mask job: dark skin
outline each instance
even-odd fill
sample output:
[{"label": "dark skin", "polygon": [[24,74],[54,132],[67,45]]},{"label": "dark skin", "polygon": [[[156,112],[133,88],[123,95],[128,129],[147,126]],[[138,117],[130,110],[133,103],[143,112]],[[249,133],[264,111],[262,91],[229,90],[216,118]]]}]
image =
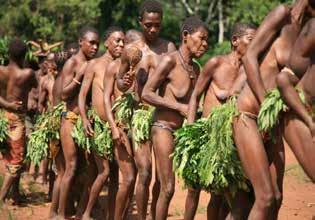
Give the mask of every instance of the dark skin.
[{"label": "dark skin", "polygon": [[114,141],[114,155],[117,162],[120,170],[122,174],[122,182],[119,187],[116,198],[116,203],[114,219],[126,219],[127,213],[128,208],[132,197],[136,178],[136,172],[134,163],[133,158],[131,145],[129,139],[127,135],[123,129],[117,126],[112,108],[113,101],[117,98],[123,94],[117,89],[116,74],[118,73],[121,63],[120,59],[116,59],[108,65],[104,78],[104,96],[105,112],[107,120],[111,128],[113,141]]},{"label": "dark skin", "polygon": [[[79,114],[78,103],[78,95],[80,90],[81,84],[88,61],[95,55],[98,49],[99,43],[99,36],[95,32],[87,31],[79,40],[80,49],[77,54],[71,57],[65,64],[62,71],[62,89],[61,96],[62,100],[66,102],[67,111],[71,111],[76,114]],[[69,120],[62,118],[61,127],[61,142],[64,155],[65,159],[65,165],[66,169],[61,182],[58,219],[65,219],[65,215],[66,205],[70,185],[74,175],[77,164],[77,148],[71,135],[74,124]]]},{"label": "dark skin", "polygon": [[[55,63],[50,61],[46,61],[41,65],[45,67],[43,69],[42,67],[43,74],[40,78],[39,80],[38,93],[38,111],[41,113],[45,112],[48,108],[48,107],[52,107],[53,95],[53,86],[55,81],[55,77],[57,73],[57,67]],[[48,159],[44,159],[41,163],[39,169],[39,175],[36,180],[39,183],[43,184],[47,183],[47,177]],[[32,168],[33,164],[31,164]]]},{"label": "dark skin", "polygon": [[[249,215],[249,219],[276,219],[281,205],[282,197],[282,186],[284,170],[284,150],[281,138],[281,133],[277,133],[275,143],[269,142],[264,143],[257,125],[256,119],[248,114],[257,116],[266,91],[275,88],[275,80],[277,75],[284,66],[288,63],[293,46],[301,27],[301,21],[303,17],[303,13],[307,5],[305,1],[301,0],[296,2],[293,8],[281,5],[276,8],[268,14],[260,26],[243,59],[243,63],[247,74],[247,83],[241,93],[237,101],[237,106],[240,112],[248,112],[244,115],[236,118],[233,124],[234,138],[242,164],[245,173],[253,185],[255,196],[255,201]],[[263,57],[260,63],[259,57]]]},{"label": "dark skin", "polygon": [[[107,48],[107,52],[99,58],[90,61],[88,66],[83,80],[81,89],[79,95],[79,104],[80,114],[82,118],[86,135],[93,136],[94,132],[92,128],[91,124],[87,117],[86,112],[86,98],[92,86],[92,107],[97,113],[102,120],[106,121],[105,109],[103,96],[104,92],[104,84],[103,86],[105,70],[109,63],[120,56],[122,52],[124,44],[124,32],[113,32],[108,38],[105,42],[105,47]],[[94,159],[97,165],[98,175],[92,186],[90,193],[88,202],[87,207],[83,215],[83,220],[91,219],[91,213],[92,209],[103,186],[109,174],[109,161],[105,158],[99,156],[93,152]],[[109,209],[109,218],[112,219],[114,218],[114,210]]]},{"label": "dark skin", "polygon": [[[203,107],[203,112],[202,117],[208,117],[212,109],[213,108],[222,104],[231,96],[239,93],[246,81],[246,76],[243,69],[241,66],[241,59],[246,51],[248,45],[254,37],[255,29],[248,29],[244,35],[240,37],[236,36],[233,36],[231,42],[233,50],[230,54],[211,58],[206,64],[201,75],[200,76],[193,91],[189,104],[188,119],[188,123],[190,124],[194,122],[198,106],[198,101],[201,95],[204,93],[206,94]],[[188,194],[186,200],[185,211],[185,215],[184,219],[193,219],[197,209],[199,198],[200,190],[192,189],[188,189]],[[208,219],[220,219],[220,209],[223,205],[224,198],[222,196],[213,194],[208,205],[207,215]]]},{"label": "dark skin", "polygon": [[[145,12],[139,19],[139,23],[142,28],[143,34],[143,39],[134,42],[127,46],[136,47],[140,49],[142,53],[142,58],[135,68],[135,75],[136,79],[133,89],[135,90],[137,98],[140,103],[144,103],[141,99],[141,94],[144,86],[147,80],[155,69],[161,59],[162,56],[168,53],[176,50],[175,45],[171,42],[165,40],[159,37],[159,33],[161,29],[162,17],[159,13],[151,12]],[[149,186],[151,181],[152,171],[152,145],[150,140],[141,144],[134,153],[134,157],[138,172],[138,180],[136,188],[136,201],[138,213],[138,218],[143,220],[146,219],[149,196]],[[133,81],[130,77],[130,73],[128,72],[130,68],[128,60],[122,55],[122,65],[118,77],[118,88],[122,91],[129,89]],[[155,207],[151,205],[151,215],[155,216]]]},{"label": "dark skin", "polygon": [[[196,79],[199,74],[199,68],[192,63],[192,58],[202,56],[207,49],[208,32],[203,27],[199,27],[192,34],[185,30],[182,34],[182,44],[179,50],[166,55],[162,58],[153,75],[148,80],[144,87],[142,96],[143,100],[156,107],[154,121],[161,123],[171,129],[178,129],[182,125],[184,118],[183,116],[187,115],[188,108],[188,104]],[[172,133],[168,130],[159,127],[153,126],[151,130],[152,141],[156,158],[157,169],[158,177],[160,181],[160,192],[157,203],[155,219],[166,219],[170,202],[174,193],[175,183],[175,176],[172,169],[172,161],[169,157],[174,149],[174,142]],[[192,72],[188,72],[184,67],[183,62],[192,67]],[[159,89],[159,94],[155,93]]]},{"label": "dark skin", "polygon": [[[277,77],[277,84],[283,98],[286,103],[302,120],[306,124],[310,130],[314,141],[315,141],[315,124],[311,116],[306,109],[304,105],[301,101],[297,93],[295,88],[294,88],[307,71],[311,63],[311,58],[303,56],[303,50],[305,47],[306,41],[309,37],[309,32],[312,23],[308,22],[302,29],[301,33],[296,41],[293,49],[291,53],[289,66],[293,69],[296,76],[285,70],[280,73]],[[315,9],[310,8],[310,14],[315,17]]]},{"label": "dark skin", "polygon": [[[39,92],[40,82],[43,77],[47,74],[47,62],[44,61],[44,62],[39,65],[40,69],[35,72],[38,87],[32,88],[28,95],[28,100],[27,104],[29,113],[37,113],[42,111],[40,111],[39,100]],[[35,181],[41,184],[46,183],[47,180],[45,178],[44,179],[42,174],[45,173],[45,168],[47,165],[47,160],[43,160],[40,165],[40,168],[39,175]],[[29,173],[28,173],[31,178],[35,178],[36,169],[35,165],[31,162],[29,169]],[[33,122],[35,123],[34,120],[33,118]]]},{"label": "dark skin", "polygon": [[[315,154],[315,146],[314,137],[312,131],[307,123],[303,119],[295,108],[292,108],[292,111],[286,114],[284,120],[284,137],[290,147],[295,154],[299,162],[306,173],[314,183],[315,179],[315,168],[314,164]],[[315,68],[314,64],[315,60],[314,54],[315,44],[314,30],[315,24],[315,19],[313,18],[306,23],[302,32],[299,37],[299,39],[296,43],[300,53],[302,57],[310,59],[310,64],[306,72],[297,85],[298,89],[302,90],[305,95],[306,103],[310,105],[314,102],[315,92],[314,85],[315,77]],[[308,117],[313,121],[312,115],[307,110],[305,106],[301,101],[295,89],[289,94],[293,95],[286,100],[289,100],[296,105],[289,106],[294,106],[301,110],[306,112]],[[298,56],[299,54],[294,55]]]},{"label": "dark skin", "polygon": [[[63,153],[61,148],[55,158],[55,162],[57,171],[58,174],[56,179],[55,180],[52,192],[52,197],[51,204],[49,212],[48,219],[55,219],[58,214],[58,208],[60,192],[60,187],[61,181],[65,171],[65,163]],[[54,106],[58,105],[61,101],[62,85],[62,78],[60,72],[55,78],[52,90],[53,98],[52,102],[53,106]]]},{"label": "dark skin", "polygon": [[[26,113],[27,109],[27,105],[28,93],[32,88],[36,86],[35,74],[33,70],[28,68],[23,68],[24,58],[18,59],[14,59],[10,58],[9,65],[1,68],[2,71],[0,76],[1,76],[6,80],[1,82],[7,85],[6,88],[5,97],[0,96],[1,104],[7,111],[15,113]],[[13,176],[6,174],[3,183],[0,193],[0,201],[4,201],[9,190],[12,186],[14,197],[13,199],[17,201],[19,200],[19,192],[18,188],[19,184],[20,176],[21,175]],[[8,77],[3,77],[7,73],[11,73],[6,75]]]}]

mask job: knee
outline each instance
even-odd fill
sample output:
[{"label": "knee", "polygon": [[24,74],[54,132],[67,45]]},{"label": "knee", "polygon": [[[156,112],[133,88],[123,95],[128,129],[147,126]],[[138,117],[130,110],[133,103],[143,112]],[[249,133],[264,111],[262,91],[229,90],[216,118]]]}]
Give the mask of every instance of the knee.
[{"label": "knee", "polygon": [[135,184],[136,178],[136,176],[134,172],[133,172],[129,173],[129,174],[125,176],[124,181],[125,185],[128,187],[129,187]]},{"label": "knee", "polygon": [[74,176],[76,168],[77,162],[76,164],[76,160],[71,160],[73,161],[69,161],[66,165],[66,169],[64,175],[69,176]]},{"label": "knee", "polygon": [[276,193],[275,198],[275,202],[277,207],[280,208],[281,205],[283,200],[283,195],[280,191],[279,193]]},{"label": "knee", "polygon": [[276,82],[278,87],[281,88],[288,86],[290,83],[289,77],[288,76],[286,72],[282,72],[278,74],[276,78]]},{"label": "knee", "polygon": [[161,190],[167,199],[171,199],[173,197],[175,190],[175,184],[173,183],[168,183],[163,187],[162,185]]},{"label": "knee", "polygon": [[273,192],[271,191],[267,191],[269,192],[265,192],[260,195],[259,194],[256,198],[256,202],[259,207],[264,209],[268,209],[272,208],[275,204],[276,200],[276,198]]},{"label": "knee", "polygon": [[151,177],[151,173],[150,169],[142,169],[138,171],[139,178],[138,180],[141,184],[148,185],[150,183]]},{"label": "knee", "polygon": [[100,179],[101,182],[105,182],[107,179],[109,175],[109,171],[105,170],[107,171],[103,171],[103,172],[99,174],[97,178]]}]

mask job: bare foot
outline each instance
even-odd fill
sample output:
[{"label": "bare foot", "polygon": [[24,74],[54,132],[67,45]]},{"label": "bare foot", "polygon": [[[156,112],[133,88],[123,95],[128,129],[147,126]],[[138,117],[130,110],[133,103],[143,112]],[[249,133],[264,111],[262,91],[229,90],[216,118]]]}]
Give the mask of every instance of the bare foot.
[{"label": "bare foot", "polygon": [[38,183],[43,185],[47,183],[47,180],[41,173],[36,179],[35,181]]}]

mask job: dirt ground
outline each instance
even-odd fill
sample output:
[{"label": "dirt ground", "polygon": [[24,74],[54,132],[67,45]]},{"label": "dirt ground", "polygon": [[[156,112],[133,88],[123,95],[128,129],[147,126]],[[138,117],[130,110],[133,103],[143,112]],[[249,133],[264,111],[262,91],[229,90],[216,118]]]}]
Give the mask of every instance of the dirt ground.
[{"label": "dirt ground", "polygon": [[[286,169],[284,183],[284,196],[282,208],[281,207],[279,218],[281,220],[315,220],[315,187],[306,176],[298,164],[290,149],[286,148]],[[43,187],[37,184],[23,181],[22,188],[22,192],[28,197],[29,202],[21,207],[7,206],[1,206],[0,211],[0,220],[46,220],[50,204],[45,200],[45,192],[47,192],[47,187]],[[172,200],[169,212],[169,219],[176,220],[183,219],[186,192],[183,188],[181,183],[177,180],[176,191]],[[206,219],[206,208],[210,195],[202,192],[200,200],[199,206],[195,220],[202,220]],[[101,193],[99,207],[96,211],[98,216],[101,216],[103,211],[102,207],[107,193],[105,191]],[[136,219],[135,214],[135,201],[131,205],[129,219]],[[3,173],[3,163],[0,161],[0,173]],[[99,220],[104,218],[95,218]]]}]

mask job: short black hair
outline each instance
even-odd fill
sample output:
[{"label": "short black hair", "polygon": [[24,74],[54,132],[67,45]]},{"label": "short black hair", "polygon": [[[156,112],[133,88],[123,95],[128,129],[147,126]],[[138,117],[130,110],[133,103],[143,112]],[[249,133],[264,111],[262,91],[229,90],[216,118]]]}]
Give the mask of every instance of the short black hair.
[{"label": "short black hair", "polygon": [[240,37],[246,34],[246,30],[251,29],[256,29],[258,28],[254,25],[249,23],[248,24],[246,23],[237,23],[233,26],[232,31],[230,37],[231,41],[234,36],[239,37]]},{"label": "short black hair", "polygon": [[85,35],[89,32],[95,33],[95,34],[99,35],[99,34],[98,30],[93,27],[89,26],[84,26],[84,27],[80,29],[79,33],[79,37],[80,39],[84,38]]},{"label": "short black hair", "polygon": [[9,43],[9,47],[8,54],[9,52],[9,57],[15,61],[19,61],[24,59],[28,49],[27,45],[21,40],[17,38],[15,39],[14,39]]},{"label": "short black hair", "polygon": [[79,49],[79,44],[77,42],[74,42],[67,44],[66,49],[67,51],[71,49]]},{"label": "short black hair", "polygon": [[149,13],[154,12],[152,13],[157,13],[161,15],[162,18],[163,14],[163,11],[161,3],[155,0],[144,0],[140,6],[139,11],[139,19],[141,20],[143,18],[143,14],[146,12]]},{"label": "short black hair", "polygon": [[127,40],[128,42],[128,43],[143,39],[143,35],[140,31],[133,29],[131,29],[127,31],[125,35],[126,42]]},{"label": "short black hair", "polygon": [[117,32],[122,32],[124,33],[123,29],[121,27],[117,26],[110,26],[110,28],[109,26],[105,32],[104,37],[105,42],[108,38],[109,38],[112,33]]},{"label": "short black hair", "polygon": [[202,27],[208,30],[206,24],[197,16],[191,16],[187,18],[186,18],[182,24],[181,29],[181,37],[184,31],[186,31],[190,34],[194,33],[199,27]]}]

